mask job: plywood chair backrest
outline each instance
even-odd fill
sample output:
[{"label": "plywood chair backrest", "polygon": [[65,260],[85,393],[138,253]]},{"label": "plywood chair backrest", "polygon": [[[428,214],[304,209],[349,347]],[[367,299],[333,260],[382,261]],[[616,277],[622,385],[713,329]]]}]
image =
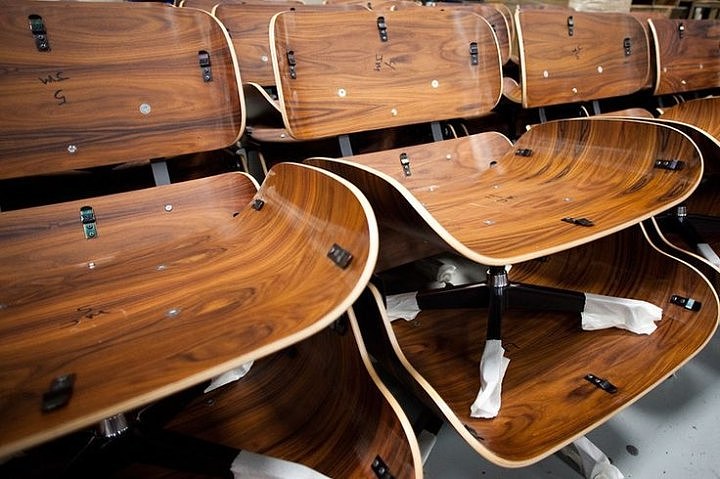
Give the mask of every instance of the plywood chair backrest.
[{"label": "plywood chair backrest", "polygon": [[498,102],[501,90],[500,56],[494,34],[486,21],[474,13],[424,8],[413,8],[394,11],[362,11],[318,13],[284,12],[273,17],[271,28],[271,42],[277,87],[284,121],[291,135],[299,139],[317,138],[459,117],[475,117],[489,112]]},{"label": "plywood chair backrest", "polygon": [[269,26],[271,18],[277,13],[290,10],[307,11],[327,11],[365,8],[359,5],[344,4],[334,5],[306,5],[291,1],[285,2],[238,2],[225,0],[214,7],[213,14],[223,23],[231,37],[244,83],[255,83],[261,86],[273,86],[275,82],[269,43]]},{"label": "plywood chair backrest", "polygon": [[0,78],[0,131],[0,178],[19,177],[164,157],[222,148],[236,142],[244,128],[244,103],[240,91],[237,65],[225,31],[219,22],[206,12],[155,4],[63,2],[3,2],[0,18],[0,60],[5,72]]},{"label": "plywood chair backrest", "polygon": [[648,84],[649,70],[649,44],[641,23],[631,15],[619,13],[579,12],[559,9],[517,9],[516,14],[516,26],[518,38],[521,70],[520,81],[522,105],[527,108],[595,100],[632,94],[642,89]]},{"label": "plywood chair backrest", "polygon": [[654,94],[659,95],[681,93],[720,87],[720,20],[649,19],[648,21],[655,46],[656,65]]},{"label": "plywood chair backrest", "polygon": [[477,14],[484,18],[490,25],[496,37],[500,51],[502,64],[506,64],[510,59],[511,51],[511,32],[506,15],[507,7],[499,4],[477,3],[467,4],[448,2],[435,2],[428,5],[438,8],[445,9],[466,10]]}]

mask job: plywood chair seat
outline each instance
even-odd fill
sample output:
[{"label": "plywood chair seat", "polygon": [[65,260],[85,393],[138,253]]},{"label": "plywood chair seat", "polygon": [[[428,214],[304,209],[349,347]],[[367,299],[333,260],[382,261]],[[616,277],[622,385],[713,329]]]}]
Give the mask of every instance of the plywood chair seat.
[{"label": "plywood chair seat", "polygon": [[[255,362],[247,375],[238,381],[199,397],[167,425],[168,429],[241,449],[248,449],[269,456],[302,463],[330,477],[345,478],[375,477],[373,465],[378,458],[394,478],[421,478],[423,474],[418,446],[413,430],[397,402],[377,376],[358,329],[356,317],[351,310],[349,315],[338,321],[332,329],[328,328],[288,348]],[[356,444],[351,452],[344,448],[348,443]]]},{"label": "plywood chair seat", "polygon": [[[473,309],[424,310],[412,321],[386,319],[383,298],[377,293],[364,311],[362,326],[372,353],[386,363],[431,407],[444,417],[472,448],[489,461],[505,467],[523,467],[538,461],[585,434],[640,398],[698,353],[716,331],[718,319],[717,296],[710,284],[694,265],[679,261],[663,253],[644,238],[645,225],[629,228],[585,245],[548,256],[542,260],[517,263],[511,271],[514,278],[526,283],[646,300],[663,308],[662,318],[651,336],[638,335],[615,328],[584,332],[580,327],[580,317],[573,314],[523,310],[507,310],[503,340],[510,363],[502,385],[502,406],[496,418],[482,419],[470,417],[470,407],[479,390],[478,364],[484,348],[486,324],[483,310]],[[702,301],[702,308],[696,312],[668,302],[672,295],[680,295]],[[618,389],[611,394],[594,385],[585,378],[589,373],[608,381]]]},{"label": "plywood chair seat", "polygon": [[[2,415],[5,426],[0,437],[2,455],[79,428],[172,393],[291,344],[327,326],[349,306],[370,275],[376,254],[373,227],[364,214],[370,209],[349,186],[321,172],[303,166],[284,164],[272,169],[267,181],[256,194],[254,184],[242,174],[231,174],[149,190],[0,214],[2,245],[1,329],[3,374]],[[76,374],[75,393],[66,408],[50,413],[41,412],[42,398],[54,377]],[[97,218],[97,239],[85,240],[79,218],[80,207],[91,205]],[[352,260],[345,270],[327,256],[334,243],[352,253]],[[254,209],[253,198],[264,201],[262,208]],[[327,288],[327,278],[333,278],[333,288]]]},{"label": "plywood chair seat", "polygon": [[[41,206],[0,211],[0,456],[4,458],[111,418],[204,382],[236,366],[267,356],[326,328],[349,308],[373,272],[378,246],[375,218],[369,203],[352,184],[330,173],[307,165],[284,163],[274,166],[261,186],[245,173],[226,171],[217,175],[115,194],[75,191],[70,201],[58,202],[44,191],[34,191]],[[102,168],[224,148],[235,144],[245,129],[245,110],[237,63],[226,32],[216,18],[201,10],[153,4],[1,1],[0,62],[7,67],[0,81],[0,99],[5,107],[0,114],[0,177],[9,181],[76,170]]]},{"label": "plywood chair seat", "polygon": [[[375,206],[381,224],[392,229],[401,230],[443,246],[483,265],[507,265],[535,258],[600,238],[665,210],[687,198],[699,184],[703,172],[702,159],[693,141],[683,133],[667,126],[641,122],[628,122],[597,118],[554,121],[534,126],[513,145],[499,133],[484,133],[456,139],[338,159],[311,158],[307,162],[336,172],[360,187]],[[685,167],[675,171],[658,168],[655,161],[672,158],[682,161]],[[593,226],[578,226],[567,218],[589,220]],[[408,162],[409,176],[404,172],[401,156]],[[392,259],[382,258],[381,264],[392,263]]]}]

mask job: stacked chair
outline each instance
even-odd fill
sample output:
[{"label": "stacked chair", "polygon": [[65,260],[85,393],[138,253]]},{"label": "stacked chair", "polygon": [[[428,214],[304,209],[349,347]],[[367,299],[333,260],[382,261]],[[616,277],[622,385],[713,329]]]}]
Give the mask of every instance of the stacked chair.
[{"label": "stacked chair", "polygon": [[[699,267],[662,253],[650,241],[643,222],[687,199],[703,176],[703,152],[687,134],[668,125],[650,121],[609,118],[580,118],[539,123],[513,142],[492,130],[446,140],[441,122],[490,115],[501,95],[501,58],[491,26],[477,14],[448,8],[421,11],[327,13],[321,16],[290,12],[275,15],[270,30],[279,100],[288,132],[298,139],[338,136],[351,148],[355,132],[425,123],[435,142],[418,135],[415,144],[356,155],[347,145],[341,158],[308,158],[307,163],[331,170],[358,186],[374,206],[381,231],[377,289],[372,285],[362,308],[360,325],[376,359],[443,417],[480,454],[501,466],[516,467],[532,464],[570,443],[638,399],[696,354],[715,332],[718,319],[717,296]],[[410,322],[389,320],[389,299],[381,291],[399,288],[382,280],[385,274],[433,250],[450,251],[488,269],[485,282],[401,294]],[[581,328],[581,317],[629,326],[620,319],[648,306],[662,310],[643,335],[615,328],[587,331]],[[495,411],[470,417],[474,398],[495,395]],[[638,41],[629,47],[647,61],[647,44],[640,23],[631,24]],[[632,304],[595,316],[594,295],[613,303]],[[647,67],[629,91],[648,84]],[[624,43],[612,54],[624,60],[628,55]],[[499,343],[510,359],[494,355]],[[486,358],[496,369],[482,368]],[[613,75],[612,61],[605,71]]]},{"label": "stacked chair", "polygon": [[710,263],[720,273],[720,226],[718,222],[720,191],[716,186],[720,167],[718,160],[720,153],[720,98],[712,94],[720,85],[718,74],[720,63],[717,53],[720,37],[718,20],[649,19],[648,23],[654,48],[655,81],[653,87],[653,95],[662,100],[671,97],[675,104],[666,101],[660,105],[658,118],[698,136],[708,136],[704,141],[707,158],[704,181],[686,203],[658,219],[662,230],[671,240],[672,244],[691,253],[699,255]]},{"label": "stacked chair", "polygon": [[[365,477],[390,471],[396,477],[422,477],[417,441],[401,408],[378,379],[362,344],[351,307],[369,280],[377,257],[378,237],[374,213],[364,196],[346,180],[308,165],[283,163],[274,166],[260,186],[246,173],[231,171],[186,181],[172,181],[167,167],[179,156],[233,145],[244,131],[244,104],[236,59],[224,26],[206,12],[155,4],[62,2],[2,2],[2,129],[0,175],[6,185],[42,174],[59,188],[32,189],[25,204],[0,212],[0,356],[2,364],[0,453],[7,476],[111,476],[143,462],[214,476],[302,476]],[[107,195],[87,194],[104,189],[96,181],[99,170],[143,169],[156,185]],[[210,427],[225,403],[240,422],[234,436]],[[204,436],[180,427],[192,414]],[[196,411],[194,399],[207,406],[211,398],[218,408]],[[47,451],[64,451],[59,459]]]},{"label": "stacked chair", "polygon": [[[0,225],[0,475],[11,477],[253,477],[422,478],[427,432],[446,422],[481,456],[502,467],[524,467],[587,440],[583,436],[635,402],[697,354],[715,333],[719,317],[716,219],[719,139],[717,21],[650,19],[619,13],[582,13],[568,9],[480,4],[342,1],[313,6],[291,1],[184,0],[176,7],[154,3],[27,2],[0,0],[1,48]],[[220,159],[228,147],[239,151],[245,171]]]}]

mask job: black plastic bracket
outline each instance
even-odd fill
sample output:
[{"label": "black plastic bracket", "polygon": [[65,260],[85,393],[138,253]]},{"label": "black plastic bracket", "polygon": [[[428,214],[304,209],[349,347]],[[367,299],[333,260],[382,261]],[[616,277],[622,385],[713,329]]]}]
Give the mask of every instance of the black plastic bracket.
[{"label": "black plastic bracket", "polygon": [[568,36],[573,36],[574,34],[574,17],[572,16],[568,16],[567,20]]},{"label": "black plastic bracket", "polygon": [[654,168],[664,169],[674,171],[678,171],[684,169],[685,163],[681,160],[656,160],[654,164]]},{"label": "black plastic bracket", "polygon": [[623,46],[625,54],[625,56],[630,56],[632,52],[632,47],[631,40],[629,37],[625,37],[623,41]]},{"label": "black plastic bracket", "polygon": [[685,35],[685,30],[686,28],[683,22],[680,22],[678,26],[678,35],[680,39],[683,39]]},{"label": "black plastic bracket", "polygon": [[295,51],[289,50],[286,55],[289,69],[290,78],[293,79],[297,79],[296,66],[297,63],[294,52]]},{"label": "black plastic bracket", "polygon": [[97,237],[97,232],[96,219],[93,208],[90,206],[84,206],[80,208],[80,215],[81,223],[83,227],[83,231],[86,239],[92,239]]},{"label": "black plastic bracket", "polygon": [[43,393],[42,402],[42,412],[50,412],[62,408],[68,404],[72,396],[76,375],[73,373],[56,377],[51,383],[48,391]]},{"label": "black plastic bracket", "polygon": [[471,60],[471,65],[478,65],[479,60],[478,55],[479,55],[478,46],[477,42],[471,42],[470,45],[469,49]]},{"label": "black plastic bracket", "polygon": [[594,223],[590,220],[586,218],[578,218],[566,217],[561,220],[562,221],[567,222],[576,225],[580,226],[589,227],[594,226]]},{"label": "black plastic bracket", "polygon": [[326,255],[338,266],[343,269],[347,268],[351,262],[353,257],[351,253],[344,249],[335,242]]},{"label": "black plastic bracket", "polygon": [[199,63],[202,77],[204,82],[209,82],[213,81],[210,56],[208,52],[204,50],[199,50],[198,55]]},{"label": "black plastic bracket", "polygon": [[42,17],[36,14],[32,14],[28,16],[31,32],[35,40],[37,50],[43,52],[47,52],[51,50],[47,33]]},{"label": "black plastic bracket", "polygon": [[394,479],[394,476],[390,472],[388,467],[378,454],[371,465],[371,468],[377,477],[379,479]]},{"label": "black plastic bracket", "polygon": [[387,25],[385,21],[385,17],[380,15],[377,19],[377,27],[379,32],[380,38],[382,42],[387,42],[388,40]]},{"label": "black plastic bracket", "polygon": [[251,206],[254,210],[258,211],[262,209],[264,206],[265,202],[261,199],[260,200],[259,198],[254,200]]},{"label": "black plastic bracket", "polygon": [[586,374],[585,379],[604,391],[614,395],[618,390],[616,386],[606,379],[603,379],[592,374]]},{"label": "black plastic bracket", "polygon": [[669,301],[672,304],[683,307],[685,309],[693,311],[698,311],[702,308],[702,303],[691,298],[687,298],[682,296],[676,295],[672,295]]},{"label": "black plastic bracket", "polygon": [[410,161],[408,156],[407,153],[401,153],[400,156],[400,162],[402,166],[404,175],[407,177],[407,176],[411,176],[412,174],[410,167]]},{"label": "black plastic bracket", "polygon": [[515,156],[529,157],[533,155],[533,150],[528,148],[525,148],[521,149],[517,149],[515,152]]}]

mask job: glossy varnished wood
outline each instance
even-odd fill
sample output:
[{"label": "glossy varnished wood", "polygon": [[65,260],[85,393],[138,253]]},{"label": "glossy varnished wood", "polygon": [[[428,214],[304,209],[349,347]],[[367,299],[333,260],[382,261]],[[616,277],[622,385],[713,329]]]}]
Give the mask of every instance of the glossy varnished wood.
[{"label": "glossy varnished wood", "polygon": [[[0,213],[0,422],[0,456],[79,428],[193,385],[252,359],[274,352],[323,328],[346,310],[368,281],[377,256],[377,231],[370,206],[353,186],[320,170],[302,165],[281,164],[274,167],[258,192],[247,176],[238,173],[76,202]],[[66,407],[48,414],[41,413],[41,399],[54,377],[71,373],[77,374],[74,395]],[[78,212],[85,205],[93,207],[97,220],[97,238],[85,240]],[[336,243],[354,256],[346,269],[335,264],[327,254]],[[262,199],[262,208],[253,208],[251,199]]]},{"label": "glossy varnished wood", "polygon": [[[486,113],[496,105],[501,92],[500,57],[496,41],[489,24],[479,16],[466,11],[444,11],[434,8],[410,8],[397,10],[318,13],[286,12],[274,16],[270,31],[279,97],[284,119],[291,134],[298,139],[322,137],[448,118],[471,117]],[[388,41],[382,41],[378,27],[379,16],[385,19]],[[478,65],[471,65],[470,42],[478,44]],[[288,52],[294,52],[296,79],[290,78]]]},{"label": "glossy varnished wood", "polygon": [[225,26],[231,36],[233,46],[237,56],[243,82],[252,82],[264,86],[274,85],[275,81],[269,43],[269,26],[271,18],[277,13],[288,10],[309,11],[325,11],[358,8],[363,7],[349,5],[345,6],[305,5],[290,1],[286,2],[266,2],[262,1],[248,2],[231,1],[219,3],[212,12]]},{"label": "glossy varnished wood", "polygon": [[[6,178],[169,156],[224,147],[238,139],[244,127],[242,100],[238,84],[237,68],[225,31],[215,19],[205,12],[154,4],[68,2],[4,2],[0,3],[0,63],[3,67],[0,76],[0,102],[3,106],[0,116],[0,178]],[[50,51],[38,51],[27,19],[31,15],[40,15],[46,28]],[[204,82],[199,62],[199,51],[210,53],[213,81]]]},{"label": "glossy varnished wood", "polygon": [[[491,419],[473,419],[468,413],[480,386],[478,367],[485,341],[487,310],[424,310],[412,323],[399,320],[391,323],[370,313],[359,320],[370,337],[366,337],[366,344],[376,346],[370,352],[390,366],[455,427],[460,435],[482,456],[502,466],[517,467],[534,463],[596,427],[638,399],[696,354],[714,333],[718,320],[718,299],[708,281],[693,268],[659,252],[647,242],[638,225],[589,244],[538,260],[516,265],[509,272],[512,281],[643,300],[663,307],[663,315],[652,335],[638,335],[614,328],[595,331],[581,331],[579,314],[507,310],[503,319],[503,344],[510,362],[502,387],[502,403],[498,417]],[[695,313],[667,302],[674,293],[703,302],[701,310]],[[619,389],[615,395],[605,392],[584,379],[589,373],[609,381]]]},{"label": "glossy varnished wood", "polygon": [[[524,107],[535,107],[607,98],[635,93],[647,85],[650,72],[649,43],[642,24],[631,15],[622,13],[576,12],[570,10],[525,8],[515,11],[521,70],[522,103]],[[625,38],[630,42],[630,54],[626,53],[624,45]],[[574,25],[570,35],[568,24],[570,16]]]},{"label": "glossy varnished wood", "polygon": [[[655,44],[656,65],[654,94],[658,95],[687,92],[704,89],[715,88],[720,86],[720,30],[720,20],[649,19],[650,30]],[[681,25],[683,30],[681,39],[680,31]]]},{"label": "glossy varnished wood", "polygon": [[[436,8],[466,10],[477,14],[484,18],[490,25],[496,37],[498,43],[502,65],[506,64],[510,58],[510,38],[511,34],[508,19],[505,15],[507,7],[499,4],[486,3],[470,3],[466,4],[447,2],[435,2],[428,5]],[[511,22],[513,17],[509,17]]]},{"label": "glossy varnished wood", "polygon": [[167,426],[171,429],[222,444],[304,464],[330,477],[339,478],[376,478],[370,466],[377,456],[381,457],[395,478],[423,478],[423,473],[419,450],[414,433],[400,406],[378,378],[365,349],[354,316],[344,319],[333,329],[327,328],[291,347],[255,362],[247,375],[239,381],[199,397]]},{"label": "glossy varnished wood", "polygon": [[[421,238],[439,243],[478,263],[500,265],[524,261],[597,239],[663,211],[687,198],[697,186],[703,174],[702,157],[694,142],[684,134],[666,125],[642,122],[595,118],[555,121],[534,126],[512,146],[497,133],[488,133],[428,144],[338,159],[314,158],[307,161],[336,172],[360,187],[373,204],[380,221],[388,227],[410,232]],[[680,159],[687,166],[678,172],[654,168],[657,159]],[[595,224],[589,227],[578,226],[561,220],[567,217],[588,219]],[[407,155],[412,175],[406,177],[400,161],[402,153]],[[518,155],[517,150],[529,150],[529,156]]]}]

